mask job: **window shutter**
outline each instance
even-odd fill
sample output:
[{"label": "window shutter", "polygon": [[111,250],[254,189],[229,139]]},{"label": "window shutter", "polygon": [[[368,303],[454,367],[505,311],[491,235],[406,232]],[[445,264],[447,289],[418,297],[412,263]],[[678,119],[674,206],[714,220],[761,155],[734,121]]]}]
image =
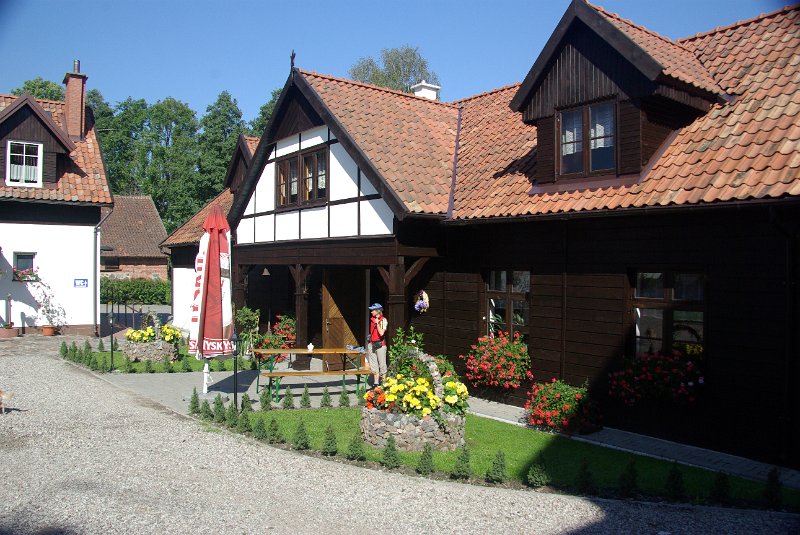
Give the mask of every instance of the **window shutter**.
[{"label": "window shutter", "polygon": [[540,119],[536,122],[537,130],[537,160],[536,173],[535,177],[538,184],[551,183],[555,182],[555,163],[557,155],[555,139],[556,135],[555,130],[555,116],[551,116]]},{"label": "window shutter", "polygon": [[621,175],[641,172],[642,166],[641,113],[639,109],[629,100],[623,100],[618,103],[618,110],[619,124],[617,129],[619,142],[619,156],[618,173]]}]

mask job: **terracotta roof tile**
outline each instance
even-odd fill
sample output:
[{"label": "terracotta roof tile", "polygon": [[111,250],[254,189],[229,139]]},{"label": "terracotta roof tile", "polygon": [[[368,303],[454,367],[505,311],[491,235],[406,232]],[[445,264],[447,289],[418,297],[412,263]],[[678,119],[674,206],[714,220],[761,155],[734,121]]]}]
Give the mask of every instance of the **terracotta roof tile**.
[{"label": "terracotta roof tile", "polygon": [[158,245],[166,238],[167,234],[156,208],[150,196],[115,196],[113,212],[110,208],[103,208],[101,214],[105,217],[111,210],[111,215],[101,224],[101,242],[104,247],[113,247],[113,251],[101,251],[101,256],[126,257],[159,257],[164,256]]},{"label": "terracotta roof tile", "polygon": [[[675,133],[675,137],[636,184],[528,195],[535,158],[536,132],[507,107],[514,91],[499,90],[462,101],[464,112],[454,219],[500,217],[512,214],[536,215],[605,209],[691,204],[800,195],[800,31],[800,7],[795,6],[680,41],[676,44],[650,43],[661,48],[664,54],[681,50],[695,55],[724,90],[737,96],[730,103],[714,105],[709,112]],[[630,31],[647,42],[664,39],[641,28]],[[615,25],[631,25],[615,17]]]},{"label": "terracotta roof tile", "polygon": [[[113,204],[111,191],[106,176],[102,157],[94,128],[94,120],[91,110],[87,105],[86,110],[86,123],[87,133],[84,140],[73,141],[76,147],[69,155],[72,165],[67,165],[55,188],[39,188],[6,186],[4,182],[0,182],[0,199],[28,199],[67,202],[106,204]],[[34,99],[50,115],[58,126],[65,130],[64,102],[40,99]],[[0,95],[0,111],[11,105],[18,97],[11,95]]]},{"label": "terracotta roof tile", "polygon": [[252,156],[255,152],[260,139],[259,137],[251,136],[243,136],[246,142]]},{"label": "terracotta roof tile", "polygon": [[456,106],[380,87],[305,71],[299,72],[322,99],[348,133],[369,159],[411,213],[445,214],[448,208],[458,111]]},{"label": "terracotta roof tile", "polygon": [[227,217],[233,205],[233,196],[230,189],[226,188],[216,197],[210,201],[198,212],[185,223],[166,238],[161,244],[162,247],[172,247],[182,245],[188,245],[199,243],[201,237],[204,231],[202,225],[210,212],[213,205],[218,204]]}]

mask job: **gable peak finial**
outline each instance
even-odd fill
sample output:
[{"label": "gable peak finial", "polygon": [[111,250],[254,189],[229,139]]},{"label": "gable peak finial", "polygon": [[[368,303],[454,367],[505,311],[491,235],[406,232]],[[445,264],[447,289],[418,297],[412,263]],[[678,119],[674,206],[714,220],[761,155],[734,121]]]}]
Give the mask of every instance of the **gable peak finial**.
[{"label": "gable peak finial", "polygon": [[290,56],[290,68],[293,70],[295,66],[295,59],[296,55],[294,49],[293,49]]}]

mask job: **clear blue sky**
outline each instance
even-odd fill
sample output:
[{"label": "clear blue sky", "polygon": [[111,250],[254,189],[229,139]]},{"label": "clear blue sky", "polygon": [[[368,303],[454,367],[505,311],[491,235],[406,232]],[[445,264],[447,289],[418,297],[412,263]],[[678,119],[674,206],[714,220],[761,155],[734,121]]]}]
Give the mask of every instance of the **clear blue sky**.
[{"label": "clear blue sky", "polygon": [[[346,78],[349,67],[361,57],[379,56],[381,49],[405,45],[417,46],[442,81],[441,99],[450,101],[520,81],[528,71],[569,4],[568,0],[511,1],[507,0],[299,1],[175,0],[0,0],[0,53],[4,63],[0,93],[6,93],[37,75],[60,83],[76,58],[82,61],[82,71],[88,75],[88,88],[98,88],[112,105],[130,96],[151,102],[171,96],[188,103],[201,117],[220,92],[227,89],[237,100],[246,120],[252,119],[274,89],[283,85],[288,74],[290,50],[295,49],[297,67]],[[598,5],[670,38],[685,37],[781,8],[788,0],[595,0]]]}]

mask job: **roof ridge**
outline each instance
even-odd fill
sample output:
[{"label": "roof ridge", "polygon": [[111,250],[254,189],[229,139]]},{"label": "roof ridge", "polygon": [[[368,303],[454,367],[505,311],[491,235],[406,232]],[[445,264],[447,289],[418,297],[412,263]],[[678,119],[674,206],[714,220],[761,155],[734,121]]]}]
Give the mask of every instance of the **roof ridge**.
[{"label": "roof ridge", "polygon": [[[41,103],[46,103],[59,104],[64,105],[66,101],[60,100],[55,100],[39,98],[31,95],[34,100]],[[21,95],[5,94],[0,93],[0,97],[7,97],[15,99],[21,98]]]},{"label": "roof ridge", "polygon": [[508,85],[493,89],[467,97],[450,102],[454,105],[458,104],[462,104],[467,101],[476,99],[491,95],[496,93],[514,88],[518,88],[523,82],[516,82]]},{"label": "roof ridge", "polygon": [[443,106],[456,108],[456,106],[450,103],[438,100],[434,100],[423,97],[419,97],[413,94],[385,87],[340,77],[319,73],[298,68],[295,69],[303,75],[309,75],[358,86],[374,90],[405,97],[422,102]]},{"label": "roof ridge", "polygon": [[746,19],[724,26],[717,27],[713,29],[678,39],[677,41],[682,43],[728,30],[736,27],[749,25],[755,22],[787,12],[800,9],[800,4],[796,4],[792,5],[787,5],[775,11],[766,13],[762,13],[756,16]]},{"label": "roof ridge", "polygon": [[678,42],[660,34],[659,33],[644,26],[636,23],[629,19],[627,19],[616,13],[607,10],[601,6],[587,2],[589,6],[601,12],[606,15],[616,19],[628,25],[651,35],[657,38],[681,49],[689,53],[693,54],[693,52]]}]

